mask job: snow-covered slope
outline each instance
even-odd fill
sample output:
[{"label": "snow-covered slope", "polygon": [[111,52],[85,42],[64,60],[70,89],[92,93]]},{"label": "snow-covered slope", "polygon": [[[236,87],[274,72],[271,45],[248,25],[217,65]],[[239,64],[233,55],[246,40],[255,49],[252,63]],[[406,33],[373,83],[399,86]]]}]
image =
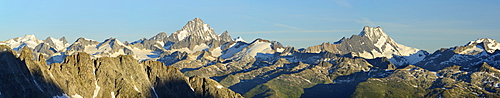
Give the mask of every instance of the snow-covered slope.
[{"label": "snow-covered slope", "polygon": [[422,61],[416,64],[425,68],[432,69],[439,69],[450,66],[455,65],[457,65],[462,66],[466,68],[471,67],[474,65],[483,64],[481,63],[485,62],[492,65],[493,67],[500,68],[500,57],[499,44],[495,40],[486,38],[483,38],[472,41],[467,44],[463,46],[458,46],[450,48],[444,49],[439,50],[435,52],[427,57]]},{"label": "snow-covered slope", "polygon": [[42,40],[38,40],[35,36],[35,35],[31,34],[33,35],[25,35],[25,36],[12,39],[10,39],[6,41],[5,42],[6,45],[13,48],[16,51],[20,51],[18,50],[25,46],[26,46],[31,49],[35,48],[36,46],[42,42],[43,42]]},{"label": "snow-covered slope", "polygon": [[[365,26],[360,34],[362,37],[366,37],[371,40],[376,48],[377,49],[375,49],[371,51],[367,51],[367,53],[371,53],[374,57],[383,57],[392,58],[393,55],[402,56],[409,56],[416,53],[421,50],[414,48],[410,47],[397,43],[384,32],[381,27],[371,27]],[[369,54],[361,54],[364,55],[360,57],[370,57],[368,56],[363,56]]]}]

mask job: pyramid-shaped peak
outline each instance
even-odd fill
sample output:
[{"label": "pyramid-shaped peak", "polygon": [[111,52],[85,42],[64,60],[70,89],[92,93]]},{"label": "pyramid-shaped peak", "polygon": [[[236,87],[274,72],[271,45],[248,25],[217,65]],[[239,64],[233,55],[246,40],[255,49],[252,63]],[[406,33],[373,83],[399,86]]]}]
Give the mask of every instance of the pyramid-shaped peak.
[{"label": "pyramid-shaped peak", "polygon": [[166,41],[168,39],[168,35],[164,32],[161,32],[156,35],[150,38],[150,40],[164,41]]},{"label": "pyramid-shaped peak", "polygon": [[191,21],[199,22],[203,22],[200,18],[196,17],[196,18]]},{"label": "pyramid-shaped peak", "polygon": [[232,42],[233,40],[227,30],[225,31],[218,36],[220,37],[222,41],[227,42]]},{"label": "pyramid-shaped peak", "polygon": [[382,29],[380,26],[376,27],[374,27],[364,26],[363,31],[358,35],[363,36],[364,36],[368,37],[372,39],[372,38],[387,37],[387,35]]},{"label": "pyramid-shaped peak", "polygon": [[169,39],[180,41],[184,40],[185,38],[190,36],[194,36],[194,38],[200,38],[203,40],[209,40],[214,39],[218,40],[219,39],[217,35],[216,36],[213,30],[208,24],[204,24],[202,20],[198,18],[195,18],[187,23],[181,30],[179,30],[171,35],[170,34]]}]

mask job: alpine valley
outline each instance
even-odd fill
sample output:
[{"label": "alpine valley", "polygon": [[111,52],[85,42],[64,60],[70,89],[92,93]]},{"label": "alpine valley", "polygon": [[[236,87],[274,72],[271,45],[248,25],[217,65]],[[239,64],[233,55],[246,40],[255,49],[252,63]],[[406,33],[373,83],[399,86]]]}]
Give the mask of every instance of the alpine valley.
[{"label": "alpine valley", "polygon": [[15,38],[0,42],[0,94],[0,98],[21,97],[73,97],[78,98],[113,97],[193,98],[218,98],[251,97],[293,98],[304,97],[308,98],[355,97],[368,98],[403,97],[500,97],[500,44],[493,39],[483,38],[468,42],[464,45],[436,50],[433,53],[399,44],[383,31],[381,27],[371,27],[365,26],[359,34],[330,43],[330,42],[299,49],[289,46],[285,46],[276,41],[261,39],[246,41],[239,37],[233,37],[226,31],[218,34],[200,19],[196,18],[187,23],[183,28],[169,35],[162,32],[150,38],[144,38],[131,42],[123,42],[113,38],[106,39],[102,42],[85,38],[79,38],[71,44],[63,37],[58,39],[49,37],[41,41],[33,35]]}]

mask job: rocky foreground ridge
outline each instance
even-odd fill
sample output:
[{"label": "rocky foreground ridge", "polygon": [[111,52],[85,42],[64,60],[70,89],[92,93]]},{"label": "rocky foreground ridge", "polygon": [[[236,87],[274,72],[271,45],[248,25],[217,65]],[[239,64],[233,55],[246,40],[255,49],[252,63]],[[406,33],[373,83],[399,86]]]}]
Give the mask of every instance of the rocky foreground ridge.
[{"label": "rocky foreground ridge", "polygon": [[130,55],[122,55],[115,57],[105,57],[94,59],[90,58],[90,55],[86,53],[79,53],[69,56],[61,63],[55,63],[47,65],[43,56],[34,57],[32,51],[26,47],[21,49],[21,54],[17,57],[15,52],[9,47],[4,45],[0,45],[0,64],[1,68],[0,70],[2,81],[0,81],[0,96],[7,98],[32,97],[71,97],[78,98],[133,97],[137,98],[139,97],[162,98],[166,97],[173,98],[184,98],[189,97],[193,98],[198,97],[203,98],[207,97],[218,98],[228,98],[243,97],[229,89],[222,86],[214,80],[197,76],[190,77],[186,77],[181,73],[179,69],[172,66],[166,66],[162,63],[157,61],[145,61],[139,62]]},{"label": "rocky foreground ridge", "polygon": [[[472,97],[500,97],[500,45],[496,40],[485,38],[478,39],[461,46],[443,48],[432,53],[400,44],[383,31],[381,27],[371,27],[365,26],[359,34],[333,42],[329,42],[301,49],[289,46],[284,46],[278,42],[259,38],[252,41],[245,41],[240,37],[233,39],[227,31],[216,35],[212,28],[200,19],[196,18],[187,23],[183,28],[169,35],[162,32],[150,38],[144,38],[131,42],[122,42],[114,38],[107,39],[102,42],[84,38],[78,38],[74,43],[68,43],[64,37],[57,39],[49,37],[44,40],[38,40],[33,34],[8,40],[0,43],[13,49],[5,48],[1,65],[6,67],[1,75],[9,79],[14,77],[14,80],[1,80],[5,87],[0,88],[1,96],[10,97],[42,95],[48,96],[91,97],[147,97],[250,97],[291,98],[306,97],[310,98],[327,97]],[[17,92],[5,88],[15,88],[22,92]]]}]

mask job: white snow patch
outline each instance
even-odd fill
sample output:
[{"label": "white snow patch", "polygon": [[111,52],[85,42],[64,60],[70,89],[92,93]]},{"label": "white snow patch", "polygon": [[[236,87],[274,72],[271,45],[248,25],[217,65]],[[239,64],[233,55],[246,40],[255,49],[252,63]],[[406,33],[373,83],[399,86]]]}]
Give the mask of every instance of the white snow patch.
[{"label": "white snow patch", "polygon": [[138,87],[134,85],[134,89],[139,92],[140,92],[138,88],[136,88]]},{"label": "white snow patch", "polygon": [[199,51],[201,51],[205,49],[209,48],[206,44],[202,44],[200,45],[196,45],[192,50],[188,48],[174,49],[170,50],[173,51],[177,51],[182,52],[193,53]]},{"label": "white snow patch", "polygon": [[222,52],[221,47],[219,47],[215,48],[215,49],[211,51],[212,56],[217,57],[221,56],[222,54]]},{"label": "white snow patch", "polygon": [[277,48],[276,51],[281,53],[282,52],[286,49],[282,48]]},{"label": "white snow patch", "polygon": [[[374,44],[377,48],[382,49],[382,47],[385,43],[387,40],[385,36],[380,37],[377,41],[376,44]],[[387,47],[386,46],[386,48],[387,48]]]},{"label": "white snow patch", "polygon": [[215,86],[220,89],[220,88],[224,88],[222,87],[224,86],[220,85]]},{"label": "white snow patch", "polygon": [[85,98],[81,96],[82,95],[76,94],[74,95],[72,95],[71,98]]},{"label": "white snow patch", "polygon": [[472,48],[470,48],[462,51],[458,54],[465,54],[466,55],[471,54],[475,52],[482,52],[484,50],[480,45],[479,47],[475,46]]},{"label": "white snow patch", "polygon": [[233,47],[237,44],[241,44],[240,43],[236,43],[229,46],[231,47],[225,51],[226,52],[219,57],[221,57],[225,59],[228,58],[232,57],[237,53],[241,51],[246,47],[249,46],[245,44],[243,45],[239,45],[239,47]]},{"label": "white snow patch", "polygon": [[99,92],[100,88],[100,85],[99,87],[97,81],[94,82],[94,83],[96,87],[96,89],[94,91],[93,98],[96,98]]},{"label": "white snow patch", "polygon": [[111,92],[111,98],[115,98],[116,97],[114,92]]},{"label": "white snow patch", "polygon": [[65,47],[69,45],[68,43],[66,44],[64,44],[64,42],[58,39],[52,38],[54,37],[49,37],[49,38],[53,43],[55,46],[54,48],[58,51],[63,51],[67,48]]},{"label": "white snow patch", "polygon": [[242,37],[238,37],[232,40],[234,40],[234,41],[238,42],[242,41],[240,42],[246,42]]},{"label": "white snow patch", "polygon": [[205,31],[209,31],[210,29],[208,26],[208,24],[203,24],[203,30]]},{"label": "white snow patch", "polygon": [[133,47],[134,48],[127,48],[133,51],[132,52],[134,53],[134,58],[139,60],[142,61],[140,60],[145,60],[157,57],[159,57],[160,53],[161,52],[155,52],[151,50],[143,49],[141,49]]},{"label": "white snow patch", "polygon": [[254,57],[259,53],[273,54],[274,52],[272,48],[271,47],[271,43],[267,42],[255,42],[254,45],[245,51],[244,54],[247,54],[253,57]]},{"label": "white snow patch", "polygon": [[185,30],[180,31],[177,35],[177,36],[180,42],[182,40],[190,34]]}]

